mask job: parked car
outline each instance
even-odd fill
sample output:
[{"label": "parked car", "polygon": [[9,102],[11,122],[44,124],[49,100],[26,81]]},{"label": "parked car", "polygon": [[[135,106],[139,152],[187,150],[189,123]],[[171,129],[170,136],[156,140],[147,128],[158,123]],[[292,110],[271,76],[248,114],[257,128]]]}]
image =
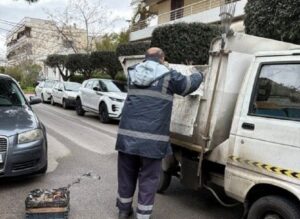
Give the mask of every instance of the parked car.
[{"label": "parked car", "polygon": [[124,102],[127,96],[126,92],[123,91],[119,88],[120,84],[112,80],[104,79],[90,79],[83,82],[82,86],[80,89],[76,99],[76,111],[78,115],[83,116],[87,112],[92,112],[98,114],[99,118],[102,123],[108,123],[112,119],[120,120],[121,114],[123,108]]},{"label": "parked car", "polygon": [[58,81],[53,80],[47,80],[40,83],[36,86],[35,90],[36,96],[40,97],[41,98],[43,103],[48,102],[50,102],[52,95],[52,90],[54,86],[57,82]]},{"label": "parked car", "polygon": [[25,97],[16,81],[9,76],[0,74],[0,152],[0,177],[7,177],[31,174],[36,173],[45,173],[47,169],[47,142],[46,131],[44,126],[33,111],[31,105],[36,104],[41,102],[41,99],[37,97],[31,97],[29,102]]},{"label": "parked car", "polygon": [[62,105],[64,109],[67,109],[69,107],[75,107],[76,103],[76,97],[80,87],[81,87],[81,84],[80,83],[72,82],[59,82],[55,84],[52,91],[51,104],[53,105],[57,103]]}]

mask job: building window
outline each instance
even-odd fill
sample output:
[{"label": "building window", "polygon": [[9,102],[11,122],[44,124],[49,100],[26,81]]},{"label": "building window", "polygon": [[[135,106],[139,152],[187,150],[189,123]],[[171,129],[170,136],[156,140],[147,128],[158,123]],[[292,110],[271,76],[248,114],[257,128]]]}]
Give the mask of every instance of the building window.
[{"label": "building window", "polygon": [[183,17],[184,9],[183,10],[184,4],[184,0],[171,0],[171,9],[170,20],[175,20]]},{"label": "building window", "polygon": [[251,115],[274,118],[292,120],[296,120],[300,121],[300,64],[283,64],[269,65],[267,64],[262,66],[259,76],[257,80],[252,103],[251,102],[250,113]]}]

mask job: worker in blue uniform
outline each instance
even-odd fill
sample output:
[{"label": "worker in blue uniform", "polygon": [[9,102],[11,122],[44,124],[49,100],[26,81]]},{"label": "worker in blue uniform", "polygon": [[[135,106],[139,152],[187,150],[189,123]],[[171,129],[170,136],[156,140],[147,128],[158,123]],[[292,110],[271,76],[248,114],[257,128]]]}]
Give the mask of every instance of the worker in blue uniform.
[{"label": "worker in blue uniform", "polygon": [[128,68],[128,95],[125,102],[119,127],[116,145],[116,149],[118,152],[118,189],[117,206],[119,209],[119,219],[125,219],[130,217],[133,213],[132,202],[137,183],[138,183],[138,202],[136,214],[137,219],[149,219],[151,215],[156,191],[158,187],[162,159],[166,156],[171,154],[172,152],[169,140],[169,132],[173,100],[174,94],[185,96],[196,90],[200,85],[203,80],[203,74],[197,71],[189,76],[185,76],[180,73],[165,66],[164,63],[165,56],[163,51],[159,48],[154,47],[147,50],[144,62]]}]

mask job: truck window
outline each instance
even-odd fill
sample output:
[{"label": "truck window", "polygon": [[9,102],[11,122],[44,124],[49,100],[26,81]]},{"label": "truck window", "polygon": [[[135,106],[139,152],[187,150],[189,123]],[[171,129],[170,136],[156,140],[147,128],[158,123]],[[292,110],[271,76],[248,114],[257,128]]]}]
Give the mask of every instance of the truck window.
[{"label": "truck window", "polygon": [[275,118],[282,119],[295,120],[300,121],[300,64],[267,64],[262,66],[256,84],[253,97],[250,108],[250,115]]}]

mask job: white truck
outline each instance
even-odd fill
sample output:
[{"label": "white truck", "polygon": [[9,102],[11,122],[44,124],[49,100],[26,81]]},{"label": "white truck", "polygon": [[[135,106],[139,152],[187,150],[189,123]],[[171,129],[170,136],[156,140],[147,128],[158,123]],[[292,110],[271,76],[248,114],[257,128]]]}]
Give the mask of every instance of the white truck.
[{"label": "white truck", "polygon": [[[227,38],[225,49],[220,49],[221,40],[217,39],[212,42],[211,47],[209,65],[201,67],[207,77],[199,90],[194,94],[184,98],[176,96],[174,100],[171,129],[171,140],[173,151],[173,156],[167,158],[163,161],[161,182],[159,192],[165,191],[170,183],[172,176],[178,176],[182,184],[194,189],[206,188],[212,191],[210,184],[221,186],[228,196],[244,204],[244,217],[250,219],[300,219],[300,68],[300,46],[238,33]],[[142,60],[143,56],[120,57],[126,73],[126,67]],[[182,69],[182,66],[171,65],[171,67]]]}]

